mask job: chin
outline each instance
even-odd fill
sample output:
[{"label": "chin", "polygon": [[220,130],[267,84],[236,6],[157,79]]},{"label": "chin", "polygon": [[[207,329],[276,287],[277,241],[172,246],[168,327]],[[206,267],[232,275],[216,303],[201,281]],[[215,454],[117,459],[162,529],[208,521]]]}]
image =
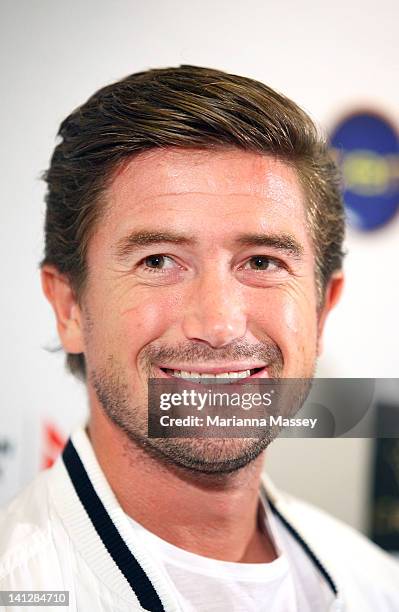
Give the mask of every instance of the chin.
[{"label": "chin", "polygon": [[262,439],[255,438],[203,439],[172,438],[168,439],[147,439],[146,450],[151,452],[164,463],[188,470],[194,473],[213,474],[225,474],[234,472],[248,465],[260,456],[274,438],[270,436]]}]

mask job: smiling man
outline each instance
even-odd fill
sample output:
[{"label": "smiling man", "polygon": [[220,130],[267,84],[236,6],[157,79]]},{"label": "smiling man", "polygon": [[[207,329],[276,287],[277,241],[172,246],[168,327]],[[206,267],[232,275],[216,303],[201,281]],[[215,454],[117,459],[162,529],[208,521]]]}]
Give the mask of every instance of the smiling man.
[{"label": "smiling man", "polygon": [[52,305],[69,369],[86,381],[90,414],[88,425],[74,432],[61,458],[1,514],[0,590],[68,590],[70,610],[140,610],[316,612],[326,610],[370,611],[399,609],[399,573],[395,563],[362,537],[321,512],[276,491],[262,473],[265,449],[273,437],[271,430],[260,438],[152,438],[147,433],[148,379],[239,379],[247,383],[266,378],[312,378],[327,315],[339,298],[342,285],[343,212],[334,165],[310,118],[291,101],[256,81],[210,69],[184,66],[138,73],[99,91],[64,121],[47,176],[46,255],[42,263],[43,290]]}]

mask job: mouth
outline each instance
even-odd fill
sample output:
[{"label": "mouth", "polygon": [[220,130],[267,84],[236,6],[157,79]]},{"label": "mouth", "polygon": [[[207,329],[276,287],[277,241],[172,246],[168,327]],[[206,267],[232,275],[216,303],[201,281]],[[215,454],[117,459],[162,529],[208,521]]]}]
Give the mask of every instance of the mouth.
[{"label": "mouth", "polygon": [[213,368],[203,368],[195,370],[162,367],[158,366],[162,377],[191,380],[200,383],[204,380],[207,383],[235,383],[243,381],[247,381],[253,378],[269,378],[266,364],[258,367],[242,369],[223,369],[223,367]]}]

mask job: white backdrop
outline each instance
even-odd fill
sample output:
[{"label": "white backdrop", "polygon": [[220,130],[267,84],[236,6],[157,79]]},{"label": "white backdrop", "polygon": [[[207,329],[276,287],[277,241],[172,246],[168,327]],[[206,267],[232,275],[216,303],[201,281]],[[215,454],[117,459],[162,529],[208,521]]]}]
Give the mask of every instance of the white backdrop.
[{"label": "white backdrop", "polygon": [[[141,0],[72,0],[65,2],[50,0],[2,0],[0,45],[1,79],[1,200],[0,217],[1,315],[0,502],[6,500],[42,466],[44,454],[50,456],[58,445],[43,436],[43,423],[49,422],[63,435],[85,415],[85,390],[63,371],[63,355],[46,352],[44,348],[58,345],[51,309],[42,297],[37,266],[42,254],[43,198],[44,186],[39,180],[40,173],[47,167],[60,121],[96,89],[131,72],[147,68],[187,63],[211,66],[257,78],[295,99],[325,128],[346,109],[365,104],[387,112],[398,125],[398,30],[399,4],[394,0],[370,1],[338,0],[329,4],[315,0],[295,1],[231,0]],[[368,236],[348,233],[347,284],[343,302],[329,320],[320,373],[329,376],[399,376],[399,363],[397,314],[399,310],[398,254],[399,216],[385,228]],[[361,440],[282,441],[275,442],[268,456],[269,469],[278,484],[321,505],[361,529],[366,526],[370,444]]]}]

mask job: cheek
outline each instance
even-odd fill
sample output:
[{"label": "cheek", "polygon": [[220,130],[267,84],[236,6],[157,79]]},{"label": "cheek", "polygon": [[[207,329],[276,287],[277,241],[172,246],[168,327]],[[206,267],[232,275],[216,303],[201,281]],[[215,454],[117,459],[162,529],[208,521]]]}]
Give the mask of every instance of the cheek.
[{"label": "cheek", "polygon": [[299,288],[280,288],[270,292],[265,298],[264,302],[251,309],[252,315],[252,320],[257,322],[258,334],[263,332],[278,344],[286,359],[308,352],[314,352],[317,338],[316,302],[313,298],[313,292],[304,294]]},{"label": "cheek", "polygon": [[148,290],[136,287],[129,290],[118,291],[110,296],[110,292],[98,295],[88,305],[90,323],[85,334],[85,352],[90,363],[95,368],[102,366],[106,360],[112,356],[113,361],[124,364],[135,362],[140,351],[150,343],[165,335],[168,329],[172,329],[180,311],[181,296],[175,291],[171,292],[160,289],[154,293],[154,289]]},{"label": "cheek", "polygon": [[123,310],[119,315],[119,338],[120,345],[126,345],[127,353],[134,359],[145,346],[161,337],[166,335],[167,331],[173,327],[179,312],[178,303],[178,297],[173,295],[160,291],[156,297],[152,296],[146,299],[142,296],[136,303]]}]

